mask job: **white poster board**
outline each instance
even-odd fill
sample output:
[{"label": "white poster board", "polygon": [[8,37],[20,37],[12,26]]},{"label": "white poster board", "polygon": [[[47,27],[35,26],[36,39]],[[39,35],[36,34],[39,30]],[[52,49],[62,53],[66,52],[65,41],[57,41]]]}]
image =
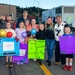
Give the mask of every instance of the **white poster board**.
[{"label": "white poster board", "polygon": [[26,52],[26,50],[24,49],[20,49],[20,56],[25,56]]},{"label": "white poster board", "polygon": [[14,51],[14,42],[3,42],[3,51]]}]

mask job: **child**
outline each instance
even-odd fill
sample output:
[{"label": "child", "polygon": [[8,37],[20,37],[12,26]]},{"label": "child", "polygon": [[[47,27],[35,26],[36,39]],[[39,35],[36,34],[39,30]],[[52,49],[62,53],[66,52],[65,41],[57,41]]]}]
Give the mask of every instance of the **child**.
[{"label": "child", "polygon": [[[43,24],[40,24],[39,26],[39,30],[36,34],[35,37],[38,41],[38,39],[41,40],[45,40],[45,28]],[[42,63],[40,59],[36,60],[38,61],[41,66],[42,64]]]},{"label": "child", "polygon": [[[6,29],[4,29],[8,32],[12,32],[12,37],[14,37],[15,39],[16,35],[16,34],[14,30],[12,29],[11,28],[11,24],[12,23],[8,22],[6,24]],[[10,65],[8,62],[8,56],[6,56],[6,62],[5,67],[9,67],[7,66],[12,67],[13,67],[12,60],[12,56],[10,56]]]},{"label": "child", "polygon": [[[65,70],[73,71],[72,70],[72,66],[73,54],[65,54],[66,61],[66,65],[62,68]],[[62,35],[65,36],[73,36],[73,33],[72,35],[71,30],[69,26],[67,24],[64,29],[65,34]]]},{"label": "child", "polygon": [[38,25],[36,23],[36,19],[34,18],[32,19],[31,20],[31,24],[32,28],[35,28],[38,32]]},{"label": "child", "polygon": [[[30,32],[32,28],[29,20],[28,19],[25,21],[26,31],[30,33],[32,32]],[[28,42],[31,36],[32,35],[26,37],[26,41]]]},{"label": "child", "polygon": [[27,31],[25,29],[25,27],[24,29],[25,25],[23,21],[22,20],[19,24],[19,28],[16,28],[15,33],[16,31],[16,36],[19,40],[19,42],[24,43],[26,41],[25,38],[22,37],[22,33]]},{"label": "child", "polygon": [[12,16],[8,15],[10,16],[7,16],[7,21],[11,23],[11,27],[13,30],[14,21],[12,20]]},{"label": "child", "polygon": [[26,31],[31,31],[32,28],[31,27],[30,21],[27,19],[25,22],[26,27]]},{"label": "child", "polygon": [[[33,18],[31,20],[31,26],[33,30],[33,28],[36,29],[37,32],[39,28],[37,24],[36,25],[36,20],[37,19]],[[35,35],[31,35],[31,36],[34,40]]]}]

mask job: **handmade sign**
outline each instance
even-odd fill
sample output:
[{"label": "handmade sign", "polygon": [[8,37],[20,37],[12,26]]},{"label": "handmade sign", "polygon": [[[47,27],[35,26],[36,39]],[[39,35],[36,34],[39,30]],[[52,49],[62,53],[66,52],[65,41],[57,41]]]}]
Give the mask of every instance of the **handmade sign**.
[{"label": "handmade sign", "polygon": [[19,55],[19,42],[15,42],[17,41],[13,38],[0,38],[0,56],[10,56]]},{"label": "handmade sign", "polygon": [[75,54],[75,36],[61,36],[59,37],[60,43],[60,53],[63,54]]},{"label": "handmade sign", "polygon": [[20,63],[18,64],[28,63],[28,45],[26,44],[20,43],[20,55],[18,56],[13,56],[13,63],[18,63],[16,64]]},{"label": "handmade sign", "polygon": [[45,40],[34,40],[30,39],[28,45],[28,58],[31,59],[35,59],[33,58],[40,59],[44,59],[45,49]]}]

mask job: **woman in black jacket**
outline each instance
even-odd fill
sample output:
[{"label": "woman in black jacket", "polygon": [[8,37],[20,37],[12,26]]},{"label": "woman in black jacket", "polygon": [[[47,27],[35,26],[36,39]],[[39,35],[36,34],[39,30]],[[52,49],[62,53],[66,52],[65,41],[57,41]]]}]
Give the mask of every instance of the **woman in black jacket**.
[{"label": "woman in black jacket", "polygon": [[52,20],[52,18],[50,16],[47,20],[46,25],[46,40],[47,48],[48,58],[46,62],[48,62],[48,66],[51,66],[51,62],[53,54],[54,47],[55,43],[54,32],[54,26]]}]

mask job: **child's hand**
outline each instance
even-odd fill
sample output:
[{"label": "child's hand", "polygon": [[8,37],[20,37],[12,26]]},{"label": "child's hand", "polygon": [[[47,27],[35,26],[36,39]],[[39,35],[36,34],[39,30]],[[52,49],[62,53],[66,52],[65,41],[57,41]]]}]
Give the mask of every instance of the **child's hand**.
[{"label": "child's hand", "polygon": [[58,36],[62,36],[60,33]]},{"label": "child's hand", "polygon": [[27,44],[27,41],[24,41],[25,44]]},{"label": "child's hand", "polygon": [[25,39],[24,42],[25,43],[27,44],[28,42],[29,41]]},{"label": "child's hand", "polygon": [[19,40],[19,38],[15,38],[16,42],[20,41]]},{"label": "child's hand", "polygon": [[24,43],[28,43],[29,38],[27,36],[24,41]]},{"label": "child's hand", "polygon": [[34,40],[37,40],[35,37]]}]

